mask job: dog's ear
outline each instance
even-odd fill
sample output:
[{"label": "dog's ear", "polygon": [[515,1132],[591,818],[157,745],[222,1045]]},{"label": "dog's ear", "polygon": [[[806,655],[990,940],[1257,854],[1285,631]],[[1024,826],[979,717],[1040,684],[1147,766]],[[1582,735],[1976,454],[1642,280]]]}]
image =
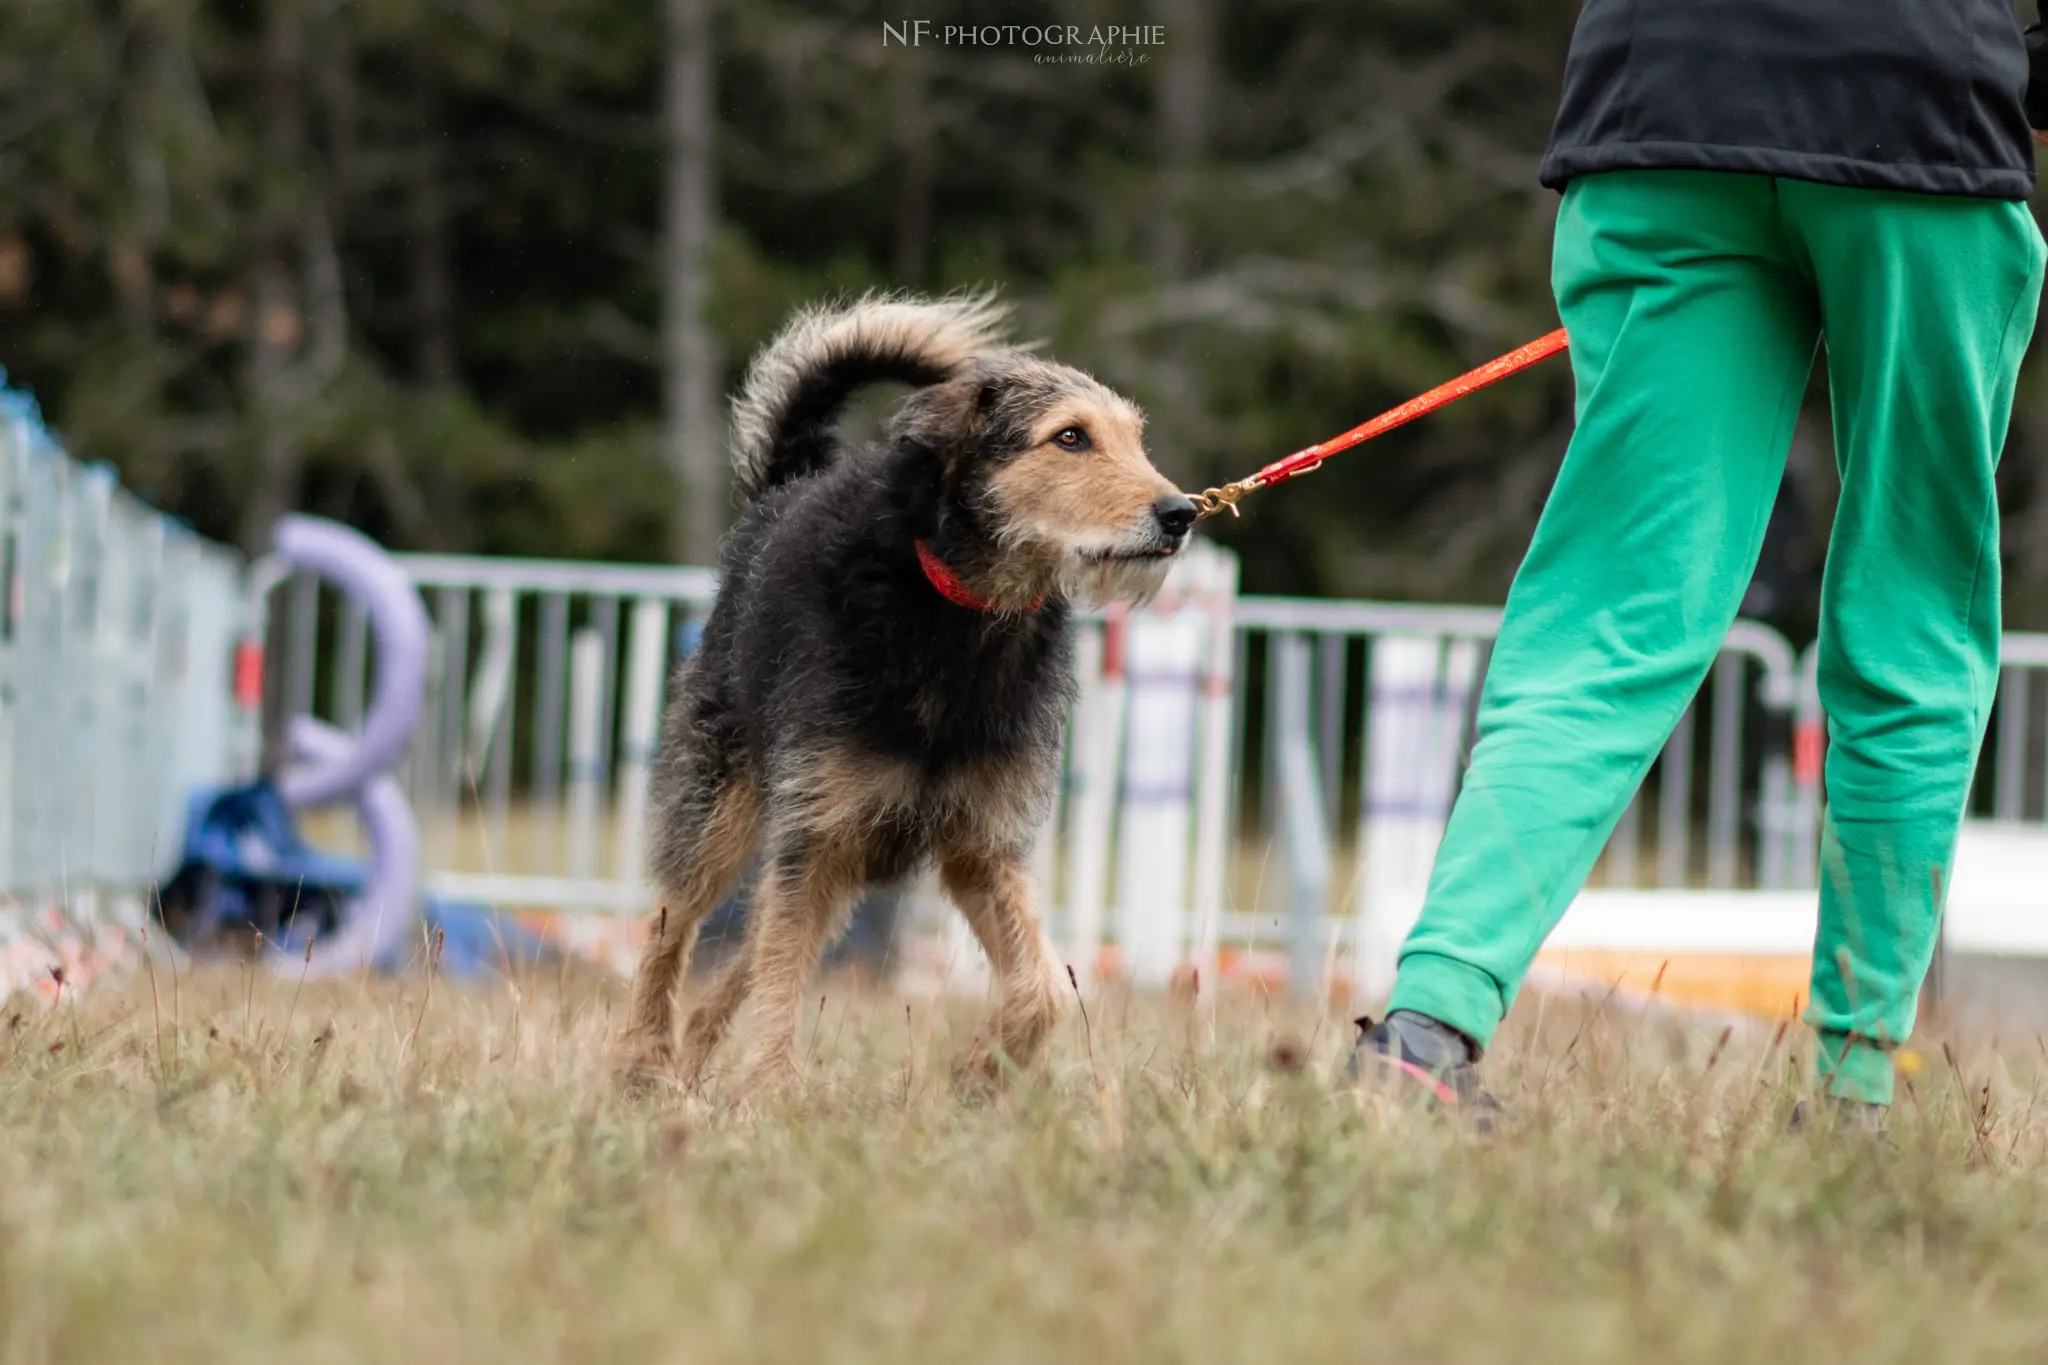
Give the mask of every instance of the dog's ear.
[{"label": "dog's ear", "polygon": [[896,443],[915,446],[948,463],[978,439],[987,422],[983,395],[994,398],[994,386],[967,376],[918,389],[906,399],[890,426]]}]

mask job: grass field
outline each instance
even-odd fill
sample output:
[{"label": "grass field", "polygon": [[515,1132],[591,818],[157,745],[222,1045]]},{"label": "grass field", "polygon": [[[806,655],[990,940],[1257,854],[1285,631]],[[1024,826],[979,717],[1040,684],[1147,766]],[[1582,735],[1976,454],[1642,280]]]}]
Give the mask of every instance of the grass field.
[{"label": "grass field", "polygon": [[1553,998],[1527,1001],[1488,1067],[1515,1125],[1490,1141],[1334,1094],[1326,1081],[1350,1030],[1253,999],[1183,1006],[1104,1000],[1063,1032],[1047,1072],[991,1106],[962,1108],[946,1086],[946,1058],[979,1012],[971,1005],[820,989],[805,1098],[769,1112],[732,1112],[715,1081],[703,1101],[634,1106],[608,1093],[603,1050],[620,1002],[616,982],[544,976],[481,990],[415,980],[306,987],[225,972],[101,987],[55,1009],[15,1008],[0,1042],[0,1360],[27,1361],[1278,1361],[2013,1361],[2048,1356],[2048,1121],[2033,1112],[2045,1061],[2037,1040],[1960,1040],[1951,1066],[1937,1042],[1896,1115],[1894,1147],[1782,1132],[1795,1093],[1797,1034],[1778,1041]]}]

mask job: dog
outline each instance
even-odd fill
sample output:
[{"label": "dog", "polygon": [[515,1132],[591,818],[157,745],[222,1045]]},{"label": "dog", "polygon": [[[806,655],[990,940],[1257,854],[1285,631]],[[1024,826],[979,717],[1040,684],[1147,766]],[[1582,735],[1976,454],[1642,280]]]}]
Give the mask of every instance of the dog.
[{"label": "dog", "polygon": [[[629,1085],[697,1084],[743,1002],[755,1000],[756,1035],[740,1076],[740,1095],[787,1090],[799,1077],[797,1038],[808,981],[861,891],[932,865],[989,959],[1000,995],[992,1019],[955,1065],[958,1076],[997,1085],[1009,1068],[1028,1066],[1062,1013],[1069,982],[1046,945],[1025,860],[1057,792],[1062,727],[1073,697],[1072,618],[1074,604],[1148,601],[1189,539],[1198,508],[1149,462],[1139,408],[1090,376],[1005,343],[1007,311],[985,294],[927,300],[880,296],[799,313],[753,361],[734,405],[732,451],[743,511],[721,547],[722,582],[696,651],[673,676],[651,783],[651,874],[659,896],[655,925],[636,972],[620,1067]],[[745,941],[675,1037],[676,994],[701,922],[724,899],[757,844],[764,854]],[[912,386],[876,445],[844,449],[836,427],[856,391],[889,381]]]}]

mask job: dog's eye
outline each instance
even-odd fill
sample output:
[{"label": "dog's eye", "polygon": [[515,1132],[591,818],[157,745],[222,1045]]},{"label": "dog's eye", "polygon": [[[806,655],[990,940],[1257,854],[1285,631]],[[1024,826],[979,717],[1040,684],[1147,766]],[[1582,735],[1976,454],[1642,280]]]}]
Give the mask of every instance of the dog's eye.
[{"label": "dog's eye", "polygon": [[1053,438],[1053,443],[1065,450],[1076,451],[1088,448],[1089,441],[1086,433],[1078,427],[1068,427],[1058,432]]}]

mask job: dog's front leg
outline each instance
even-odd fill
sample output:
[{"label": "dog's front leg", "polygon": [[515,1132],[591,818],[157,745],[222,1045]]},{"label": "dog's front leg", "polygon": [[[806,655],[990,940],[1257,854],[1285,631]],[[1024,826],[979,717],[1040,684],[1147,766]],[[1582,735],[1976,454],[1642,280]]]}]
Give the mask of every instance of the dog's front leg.
[{"label": "dog's front leg", "polygon": [[673,1077],[674,1041],[673,1014],[679,979],[686,970],[699,926],[671,912],[669,900],[665,895],[635,975],[626,1030],[618,1045],[613,1067],[620,1082],[631,1093],[650,1093]]},{"label": "dog's front leg", "polygon": [[751,952],[752,943],[750,938],[725,966],[710,991],[691,1013],[685,1028],[678,1072],[685,1088],[695,1089],[701,1082],[709,1061],[729,1032],[734,1015],[749,993],[752,976]]},{"label": "dog's front leg", "polygon": [[1001,995],[986,1032],[975,1040],[955,1066],[956,1079],[972,1087],[999,1084],[1007,1067],[1028,1067],[1060,1017],[1066,996],[1066,981],[1045,940],[1040,920],[1033,907],[1029,873],[1019,857],[954,852],[941,860],[941,873],[946,889],[962,911],[990,961]]}]

